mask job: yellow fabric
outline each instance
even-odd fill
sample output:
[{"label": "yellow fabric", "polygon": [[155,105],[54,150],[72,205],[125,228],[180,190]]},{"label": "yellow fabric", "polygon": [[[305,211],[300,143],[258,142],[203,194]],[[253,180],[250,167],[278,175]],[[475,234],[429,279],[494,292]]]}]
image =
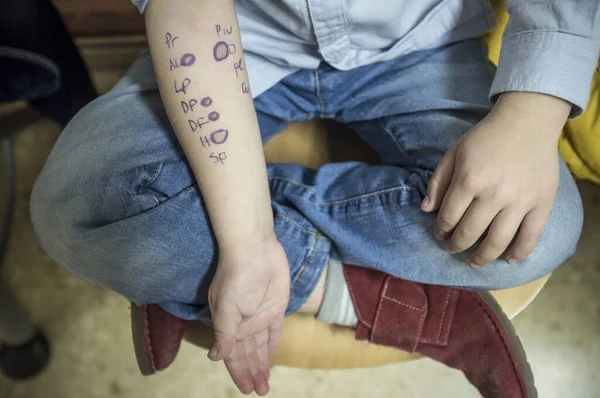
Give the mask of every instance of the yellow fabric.
[{"label": "yellow fabric", "polygon": [[[578,118],[568,121],[559,140],[559,150],[570,170],[577,178],[590,180],[600,184],[600,68],[597,68],[592,83],[590,102],[584,114]],[[508,14],[505,8],[505,0],[491,0],[499,22],[498,27],[485,37],[488,44],[490,60],[497,64],[500,53],[502,34],[508,20]]]},{"label": "yellow fabric", "polygon": [[584,114],[580,117],[569,121],[564,130],[559,142],[559,149],[563,157],[574,175],[581,179],[585,179],[600,183],[600,72],[597,67],[592,85],[592,93],[588,107]]}]

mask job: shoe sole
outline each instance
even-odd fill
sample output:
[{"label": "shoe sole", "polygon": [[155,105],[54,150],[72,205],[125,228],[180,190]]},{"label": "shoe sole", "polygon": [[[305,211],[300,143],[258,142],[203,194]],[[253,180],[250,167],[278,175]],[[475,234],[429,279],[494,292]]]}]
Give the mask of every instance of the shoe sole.
[{"label": "shoe sole", "polygon": [[135,354],[139,370],[145,376],[156,374],[156,369],[149,357],[152,355],[149,340],[147,325],[147,312],[144,307],[131,304],[130,314],[131,316],[132,336]]},{"label": "shoe sole", "polygon": [[511,321],[491,294],[486,291],[478,291],[477,293],[491,309],[501,324],[505,332],[511,346],[515,352],[517,361],[526,385],[527,398],[538,398],[537,390],[535,386],[533,373],[522,344]]}]

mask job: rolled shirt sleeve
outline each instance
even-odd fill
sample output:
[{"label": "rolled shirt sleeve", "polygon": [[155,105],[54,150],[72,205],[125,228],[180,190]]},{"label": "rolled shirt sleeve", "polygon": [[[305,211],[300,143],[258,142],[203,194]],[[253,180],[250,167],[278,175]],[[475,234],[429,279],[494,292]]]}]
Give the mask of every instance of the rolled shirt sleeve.
[{"label": "rolled shirt sleeve", "polygon": [[538,92],[561,98],[574,104],[571,117],[577,116],[584,111],[589,100],[591,80],[598,61],[600,49],[600,0],[507,0],[507,8],[510,18],[504,34],[498,69],[489,96],[494,102],[500,93],[512,91]]}]

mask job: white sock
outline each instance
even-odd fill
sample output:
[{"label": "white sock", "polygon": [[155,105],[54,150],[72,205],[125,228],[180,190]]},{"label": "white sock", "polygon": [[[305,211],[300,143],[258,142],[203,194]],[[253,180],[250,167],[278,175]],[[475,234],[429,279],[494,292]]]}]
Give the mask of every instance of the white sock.
[{"label": "white sock", "polygon": [[333,257],[329,258],[324,297],[322,304],[317,315],[317,319],[322,322],[329,324],[334,324],[351,327],[356,327],[358,320],[344,275],[343,270],[343,266],[340,260]]}]

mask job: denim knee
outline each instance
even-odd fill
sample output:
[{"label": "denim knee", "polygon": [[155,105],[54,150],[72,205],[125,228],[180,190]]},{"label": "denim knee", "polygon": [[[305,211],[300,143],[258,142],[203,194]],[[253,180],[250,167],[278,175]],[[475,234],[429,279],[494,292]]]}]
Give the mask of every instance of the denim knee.
[{"label": "denim knee", "polygon": [[76,115],[63,131],[35,184],[31,195],[30,210],[35,233],[41,248],[59,264],[83,279],[119,291],[127,290],[120,285],[133,281],[137,276],[128,261],[119,261],[119,234],[107,230],[109,224],[117,222],[156,206],[157,200],[153,195],[140,192],[138,188],[155,177],[157,164],[139,165],[132,161],[132,147],[122,138],[129,122],[115,109],[121,106],[101,99],[91,103]]},{"label": "denim knee", "polygon": [[535,249],[527,259],[515,265],[504,264],[499,266],[500,270],[497,274],[499,285],[492,288],[507,288],[521,285],[538,279],[552,272],[574,253],[582,230],[583,222],[583,208],[580,194],[572,177],[566,167],[561,161],[560,183],[556,199],[545,229]]},{"label": "denim knee", "polygon": [[[65,178],[56,174],[53,165],[54,161],[49,161],[35,183],[30,200],[30,212],[35,234],[39,245],[54,261],[78,274],[77,265],[86,263],[73,260],[73,253],[79,252],[74,244],[75,228],[81,222],[75,209],[82,207],[77,203],[80,199],[67,190],[63,184]],[[84,275],[79,275],[86,279]]]},{"label": "denim knee", "polygon": [[67,126],[49,157],[33,188],[30,201],[30,214],[37,240],[42,249],[60,265],[68,269],[84,279],[88,280],[92,278],[85,269],[88,262],[81,259],[77,254],[82,252],[79,246],[84,243],[79,237],[92,228],[90,220],[86,213],[92,197],[96,196],[96,200],[101,201],[102,197],[92,192],[93,186],[90,181],[94,172],[94,159],[90,158],[90,163],[82,163],[76,148],[73,152],[65,150],[66,145],[65,139],[77,134],[78,125],[72,123]]},{"label": "denim knee", "polygon": [[168,301],[170,293],[166,284],[172,281],[171,277],[149,271],[153,266],[152,261],[159,262],[163,260],[157,254],[151,259],[152,253],[140,242],[146,235],[132,223],[135,217],[125,218],[121,221],[111,222],[101,222],[102,213],[99,208],[117,209],[123,204],[120,198],[110,194],[110,190],[103,192],[92,185],[86,195],[79,194],[70,189],[69,184],[75,185],[79,182],[51,172],[55,169],[51,162],[40,176],[33,190],[31,200],[31,216],[36,236],[40,247],[57,263],[81,279],[117,292],[139,305],[163,300]]}]

